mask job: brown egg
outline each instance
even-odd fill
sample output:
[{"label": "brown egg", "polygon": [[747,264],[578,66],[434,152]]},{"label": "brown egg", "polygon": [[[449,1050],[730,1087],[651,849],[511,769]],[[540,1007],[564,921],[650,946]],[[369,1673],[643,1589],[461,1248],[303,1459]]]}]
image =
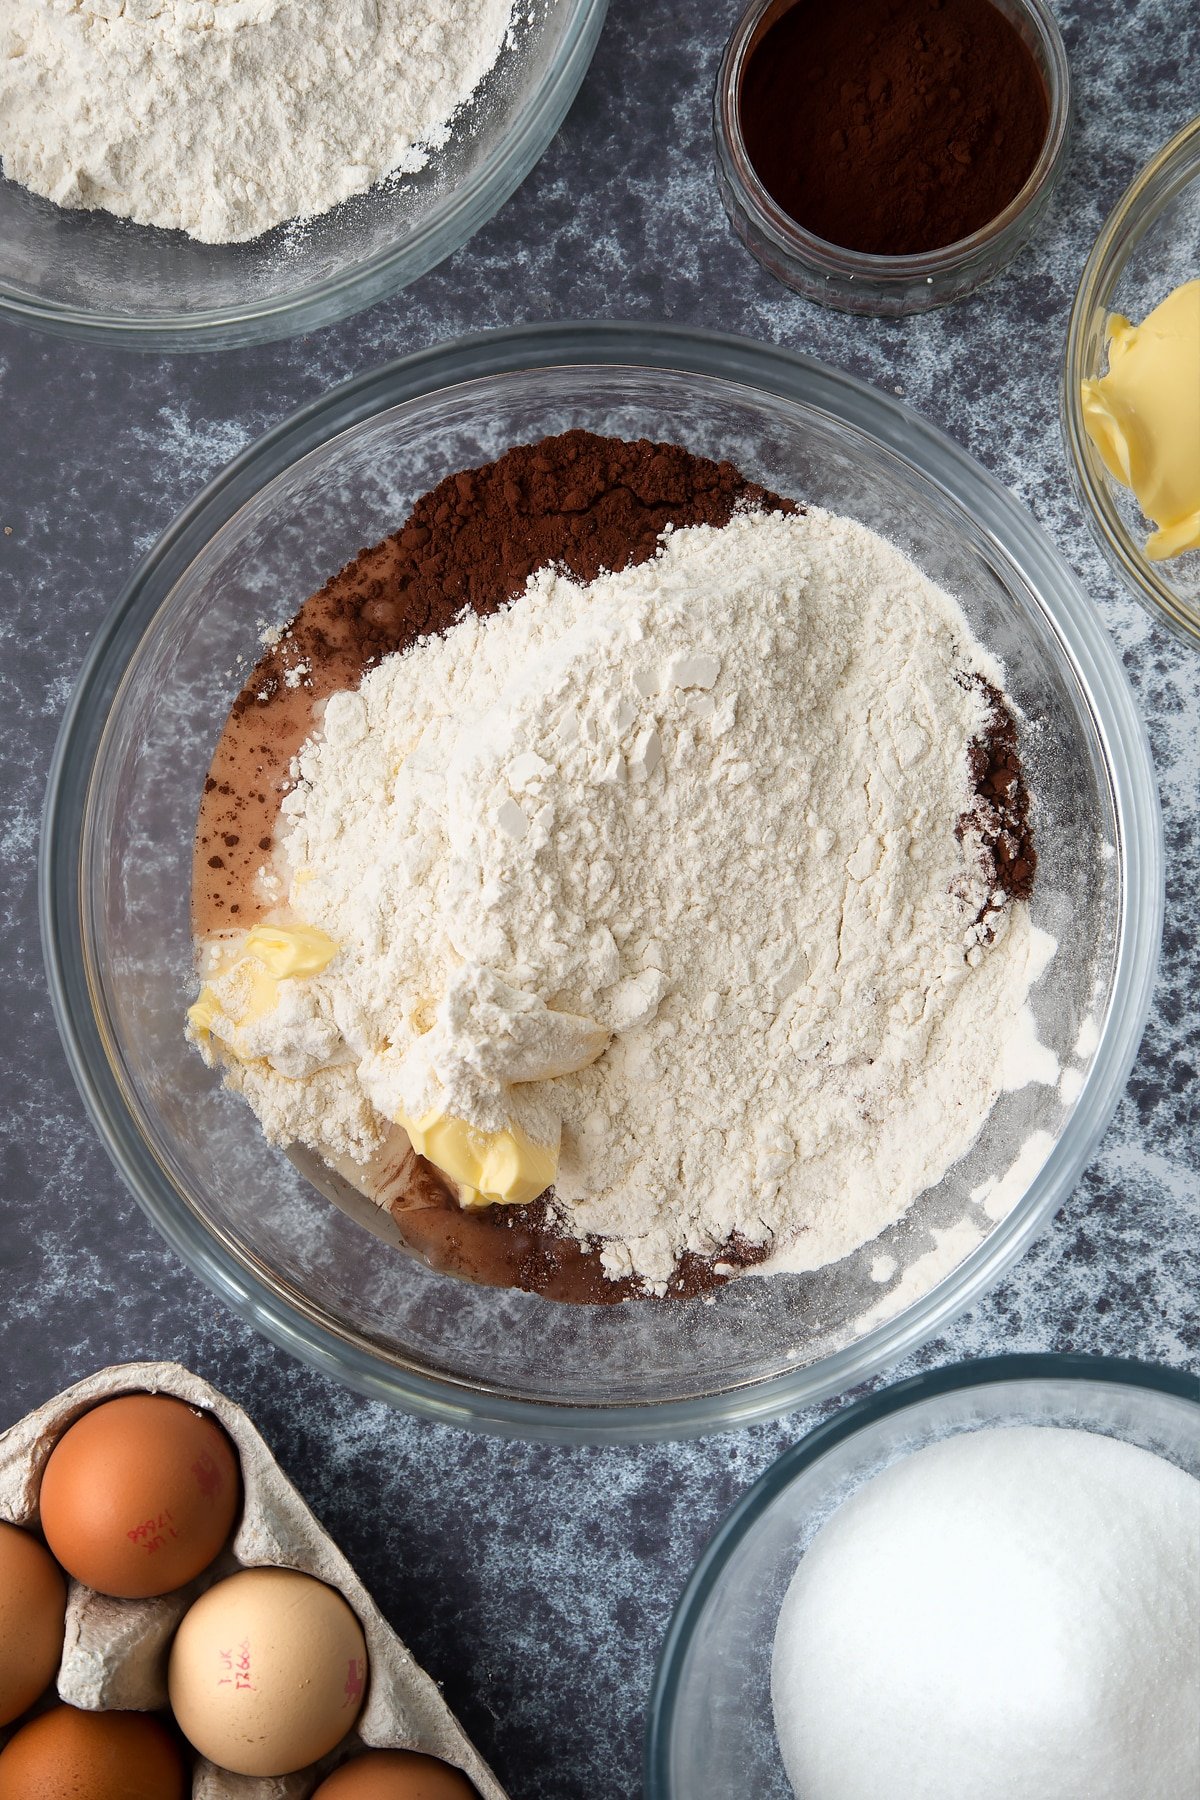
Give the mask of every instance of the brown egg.
[{"label": "brown egg", "polygon": [[177,1722],[194,1747],[222,1767],[239,1774],[279,1776],[305,1767],[333,1749],[353,1726],[363,1703],[367,1671],[365,1642],[358,1620],[344,1598],[329,1586],[303,1573],[278,1567],[243,1570],[208,1589],[185,1614],[172,1645],[168,1677],[170,1700]]},{"label": "brown egg", "polygon": [[12,1721],[33,1704],[54,1679],[62,1654],[67,1582],[45,1547],[31,1533],[0,1521],[0,1727]]},{"label": "brown egg", "polygon": [[311,1800],[478,1800],[476,1789],[461,1772],[437,1758],[405,1750],[372,1750],[342,1765],[317,1788]]},{"label": "brown egg", "polygon": [[181,1401],[165,1395],[132,1394],[106,1402],[84,1415],[59,1439],[45,1467],[40,1497],[41,1523],[52,1552],[73,1577],[102,1593],[125,1598],[143,1598],[167,1593],[198,1576],[222,1549],[233,1527],[241,1499],[240,1469],[234,1448],[218,1423]]},{"label": "brown egg", "polygon": [[26,1724],[0,1753],[0,1800],[134,1800],[186,1800],[191,1784],[182,1754],[165,1726],[152,1716],[130,1712],[88,1712],[61,1705]]}]

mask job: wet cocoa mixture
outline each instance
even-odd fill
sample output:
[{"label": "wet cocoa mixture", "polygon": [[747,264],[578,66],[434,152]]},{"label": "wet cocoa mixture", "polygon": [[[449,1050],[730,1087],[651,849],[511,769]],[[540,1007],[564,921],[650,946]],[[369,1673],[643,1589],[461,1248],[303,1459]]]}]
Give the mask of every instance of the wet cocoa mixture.
[{"label": "wet cocoa mixture", "polygon": [[[367,669],[422,636],[443,631],[467,608],[489,615],[519,594],[534,569],[557,564],[581,582],[651,559],[667,527],[724,526],[739,509],[796,511],[796,504],[749,481],[730,464],[695,456],[678,446],[571,431],[507,453],[491,464],[451,475],[418,501],[402,529],[359,555],[308,600],[259,661],[234,704],[206,780],[198,822],[193,884],[193,921],[198,936],[247,927],[266,910],[255,879],[269,852],[291,760],[313,729],[315,708],[333,692],[356,686]],[[608,1303],[641,1294],[637,1282],[605,1278],[597,1247],[583,1247],[557,1225],[552,1193],[530,1205],[464,1211],[440,1171],[414,1154],[399,1131],[395,1151],[364,1185],[387,1206],[408,1246],[432,1266],[489,1284],[515,1286],[556,1299]],[[972,748],[971,772],[978,797],[971,818],[983,831],[995,906],[1031,891],[1035,859],[1013,720],[995,692],[989,733]],[[748,1267],[771,1249],[734,1241],[707,1257],[685,1256],[671,1284],[670,1297],[691,1296],[723,1284],[713,1265]]]}]

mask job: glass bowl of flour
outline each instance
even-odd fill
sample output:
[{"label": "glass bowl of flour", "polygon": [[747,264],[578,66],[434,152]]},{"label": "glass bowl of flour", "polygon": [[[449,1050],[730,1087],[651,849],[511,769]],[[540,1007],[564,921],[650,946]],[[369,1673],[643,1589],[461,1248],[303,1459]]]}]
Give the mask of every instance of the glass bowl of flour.
[{"label": "glass bowl of flour", "polygon": [[0,312],[58,334],[156,350],[223,348],[306,332],[344,318],[399,290],[455,251],[499,209],[544,154],[584,78],[603,24],[607,0],[359,0],[341,6],[281,7],[276,0],[220,1],[207,12],[174,0],[163,6],[73,10],[22,0],[0,24]]},{"label": "glass bowl of flour", "polygon": [[[777,1627],[790,1584],[823,1525],[886,1471],[892,1481],[907,1458],[974,1433],[987,1432],[993,1469],[1035,1436],[1024,1428],[1052,1427],[1057,1443],[1078,1454],[1080,1432],[1148,1453],[1169,1467],[1141,1464],[1141,1478],[1176,1485],[1176,1470],[1200,1479],[1200,1384],[1188,1373],[1127,1360],[1046,1354],[984,1359],[925,1372],[840,1410],[783,1454],[745,1494],[715,1532],[689,1579],[663,1643],[648,1715],[645,1789],[648,1800],[718,1800],[734,1792],[752,1793],[759,1800],[794,1800],[776,1734],[771,1682]],[[1062,1638],[1075,1645],[1077,1683],[1066,1679],[1051,1649],[1032,1675],[1034,1693],[1007,1711],[1034,1735],[1043,1716],[1069,1722],[1087,1691],[1087,1642],[1074,1619],[1062,1619]],[[1153,1542],[1105,1542],[1102,1529],[1083,1535],[1081,1555],[1101,1559],[1110,1550],[1118,1562],[1159,1579]],[[954,1640],[959,1655],[987,1671],[999,1691],[1005,1691],[1004,1656],[998,1648],[969,1643],[969,1622]],[[1074,1585],[1061,1549],[1039,1565],[1039,1574],[1069,1602]],[[1072,1770],[1065,1785],[1013,1786],[1013,1792],[1064,1795],[1096,1792]],[[986,1494],[950,1523],[957,1542],[970,1534],[990,1501]],[[929,1764],[929,1793],[972,1792]],[[873,1706],[887,1707],[888,1696],[856,1697],[869,1736]],[[996,1573],[982,1544],[976,1548],[983,1584]],[[1150,1791],[1118,1779],[1112,1792]],[[998,1784],[1012,1770],[1003,1756],[996,1763]],[[1062,1758],[1077,1748],[1063,1731]],[[1150,1686],[1163,1673],[1157,1666],[1145,1676]],[[894,1510],[890,1517],[901,1532],[905,1520]],[[904,1641],[895,1646],[904,1669]]]},{"label": "glass bowl of flour", "polygon": [[[446,1421],[521,1434],[593,1440],[702,1432],[777,1414],[859,1382],[943,1328],[1007,1269],[1071,1194],[1120,1095],[1145,1022],[1164,905],[1161,830],[1149,751],[1121,666],[1076,581],[1020,506],[961,450],[903,407],[842,373],[777,348],[665,326],[535,326],[465,340],[362,376],[267,436],[229,467],[163,537],[106,618],[64,723],[49,790],[42,857],[44,939],[58,1021],[80,1088],[112,1157],[156,1226],[218,1293],[275,1339],[359,1389]],[[252,1114],[184,1040],[183,1017],[196,992],[189,896],[198,800],[216,741],[268,624],[279,620],[354,554],[401,524],[414,500],[447,475],[574,426],[628,438],[645,435],[735,463],[751,480],[873,527],[959,602],[975,636],[998,663],[1020,718],[1022,759],[1034,798],[1039,863],[1031,922],[1059,946],[1030,993],[1029,1060],[1040,1076],[1003,1092],[970,1150],[882,1235],[808,1273],[747,1274],[698,1299],[577,1306],[436,1274],[389,1239],[387,1218],[266,1143]]]}]

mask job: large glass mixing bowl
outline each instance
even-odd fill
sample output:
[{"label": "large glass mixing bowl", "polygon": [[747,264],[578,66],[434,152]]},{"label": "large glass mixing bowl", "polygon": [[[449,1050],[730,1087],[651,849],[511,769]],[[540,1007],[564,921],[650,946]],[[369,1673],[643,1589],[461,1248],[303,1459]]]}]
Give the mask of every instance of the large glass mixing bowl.
[{"label": "large glass mixing bowl", "polygon": [[345,318],[406,286],[462,246],[507,200],[539,160],[560,126],[589,66],[604,20],[608,0],[533,0],[517,9],[499,59],[456,120],[452,135],[418,173],[384,182],[300,226],[285,224],[248,243],[205,245],[181,233],[136,225],[105,212],[63,209],[0,176],[0,313],[59,334],[154,350],[216,349],[285,337]]},{"label": "large glass mixing bowl", "polygon": [[[898,403],[811,359],[742,340],[665,327],[562,324],[483,335],[408,358],[347,384],[260,440],[206,489],[146,558],[102,625],[64,722],[51,775],[42,850],[43,925],[51,989],[70,1063],[104,1142],[150,1217],[196,1271],[275,1340],[360,1389],[446,1420],[528,1435],[596,1439],[700,1432],[778,1413],[864,1378],[940,1329],[1008,1268],[1075,1186],[1124,1085],[1149,1006],[1164,898],[1161,829],[1148,746],[1117,657],[1074,579],[1021,506],[962,451]],[[978,635],[1005,663],[1009,688],[1025,715],[1024,752],[1036,800],[1040,871],[1033,912],[1060,947],[1032,997],[1040,1033],[1069,1070],[1065,1082],[1003,1095],[971,1153],[875,1244],[816,1274],[738,1280],[707,1301],[579,1308],[438,1276],[322,1197],[261,1135],[249,1108],[217,1083],[182,1037],[192,978],[189,894],[193,825],[210,753],[265,621],[280,620],[344,561],[398,526],[414,499],[448,473],[567,427],[664,438],[735,462],[760,482],[859,518],[887,535],[960,599]]]},{"label": "large glass mixing bowl", "polygon": [[646,1800],[726,1800],[735,1792],[763,1800],[795,1800],[776,1741],[770,1687],[772,1651],[780,1607],[797,1565],[823,1523],[868,1481],[902,1457],[961,1431],[1040,1425],[1096,1432],[1148,1449],[1200,1479],[1200,1381],[1192,1374],[1128,1360],[1070,1355],[1001,1356],[929,1371],[844,1408],[782,1454],[742,1498],[719,1527],[690,1576],[663,1645],[647,1716]]}]

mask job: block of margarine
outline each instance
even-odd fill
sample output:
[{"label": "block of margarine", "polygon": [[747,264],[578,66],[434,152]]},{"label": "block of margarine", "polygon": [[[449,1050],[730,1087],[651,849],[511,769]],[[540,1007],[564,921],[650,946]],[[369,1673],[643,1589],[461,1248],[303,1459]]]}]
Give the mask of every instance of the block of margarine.
[{"label": "block of margarine", "polygon": [[559,1143],[539,1144],[516,1124],[496,1132],[484,1132],[453,1116],[433,1110],[416,1120],[401,1113],[397,1121],[407,1134],[415,1152],[440,1168],[457,1185],[460,1204],[465,1206],[512,1205],[528,1204],[553,1184],[558,1168]]},{"label": "block of margarine", "polygon": [[337,953],[338,945],[322,930],[305,924],[286,925],[255,925],[246,934],[234,958],[213,968],[211,978],[222,982],[223,993],[220,997],[209,982],[205,984],[186,1015],[193,1034],[217,1034],[231,1054],[239,1055],[238,1031],[275,1011],[283,982],[320,973]]},{"label": "block of margarine", "polygon": [[1134,493],[1145,515],[1158,526],[1144,547],[1150,560],[1163,560],[1200,547],[1200,278],[1177,287],[1137,326],[1121,315],[1112,315],[1107,328],[1109,359],[1108,373],[1081,385],[1085,426],[1108,471]]},{"label": "block of margarine", "polygon": [[[411,1749],[437,1758],[465,1774],[482,1800],[506,1800],[505,1793],[452,1714],[431,1678],[421,1669],[381,1615],[355,1571],[311,1513],[244,1412],[204,1381],[179,1365],[148,1363],[110,1367],[80,1382],[0,1434],[0,1521],[24,1527],[36,1525],[42,1473],[53,1447],[70,1425],[97,1404],[123,1394],[142,1392],[169,1394],[214,1416],[238,1451],[244,1490],[243,1513],[226,1551],[190,1586],[156,1599],[112,1599],[72,1580],[69,1586],[64,1649],[56,1683],[60,1699],[87,1711],[153,1711],[167,1706],[168,1657],[177,1625],[194,1601],[223,1579],[247,1568],[285,1568],[313,1576],[343,1597],[360,1625],[368,1656],[367,1695],[353,1732],[316,1765],[294,1774],[274,1778],[232,1774],[201,1757],[194,1763],[192,1800],[305,1800],[352,1749]],[[0,1728],[0,1749],[15,1728]]]},{"label": "block of margarine", "polygon": [[[463,970],[440,1004],[432,1009],[435,1021],[422,1045],[433,1077],[427,1085],[431,1103],[415,1114],[399,1108],[392,1116],[406,1132],[414,1150],[443,1171],[456,1185],[462,1206],[517,1205],[533,1201],[555,1182],[560,1148],[560,1124],[548,1114],[534,1114],[535,1130],[527,1129],[531,1118],[522,1119],[519,1091],[527,1085],[551,1081],[586,1068],[602,1054],[610,1042],[611,1032],[585,1016],[550,1008],[538,997],[509,986],[491,970]],[[509,1116],[500,1129],[483,1130],[457,1114],[437,1076],[439,1051],[451,1065],[460,1060],[479,1060],[483,1049]],[[473,1039],[471,995],[478,990],[488,1001],[486,1028]]]}]

